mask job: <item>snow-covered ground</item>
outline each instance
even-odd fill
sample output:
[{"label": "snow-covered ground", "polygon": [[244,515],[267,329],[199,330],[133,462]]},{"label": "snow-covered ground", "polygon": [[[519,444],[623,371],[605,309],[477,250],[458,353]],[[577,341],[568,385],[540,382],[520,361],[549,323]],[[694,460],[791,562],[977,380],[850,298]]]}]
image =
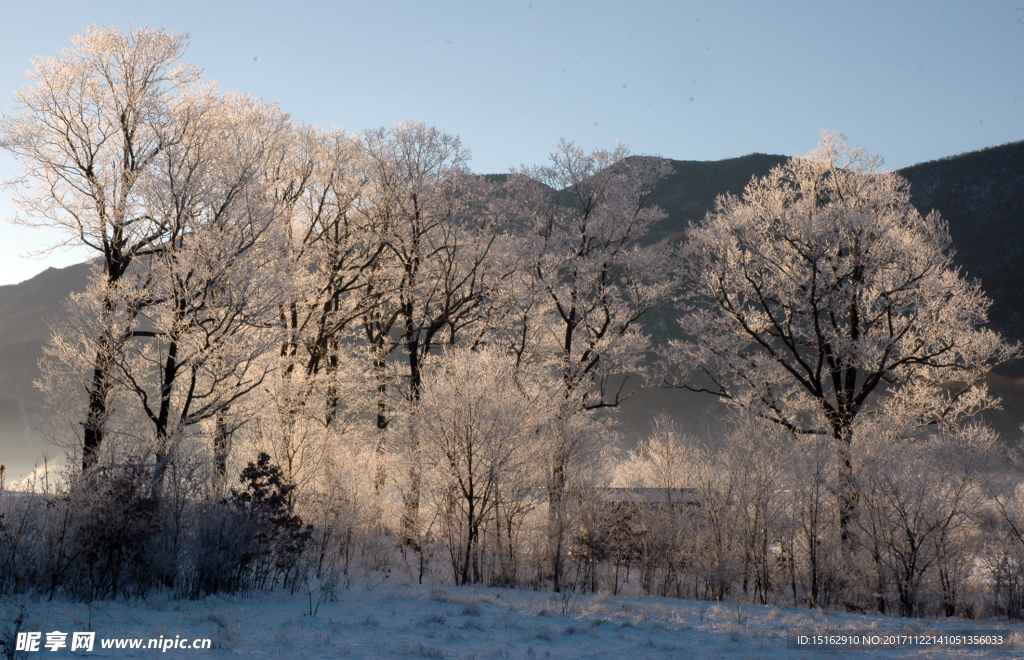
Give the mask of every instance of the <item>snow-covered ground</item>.
[{"label": "snow-covered ground", "polygon": [[[356,585],[338,592],[336,602],[321,602],[314,616],[310,615],[310,597],[305,593],[258,594],[251,597],[212,597],[197,601],[175,601],[162,594],[139,602],[68,603],[28,597],[0,602],[0,634],[24,610],[22,630],[43,632],[40,649],[23,657],[41,658],[77,656],[140,657],[363,658],[611,658],[809,658],[822,657],[881,658],[1021,658],[1020,650],[884,650],[838,653],[787,649],[787,636],[806,630],[987,631],[997,629],[1014,638],[1016,649],[1024,649],[1024,625],[989,621],[912,620],[804,610],[783,607],[725,604],[653,597],[582,596],[566,603],[551,594],[527,591],[475,588],[393,586],[385,583],[370,589]],[[210,638],[211,650],[170,649],[166,651],[99,648],[103,639],[161,638]],[[44,648],[47,632],[93,631],[97,634],[93,652],[70,652],[71,634],[67,638],[67,647],[53,652]],[[312,606],[316,609],[318,594],[313,591]]]}]

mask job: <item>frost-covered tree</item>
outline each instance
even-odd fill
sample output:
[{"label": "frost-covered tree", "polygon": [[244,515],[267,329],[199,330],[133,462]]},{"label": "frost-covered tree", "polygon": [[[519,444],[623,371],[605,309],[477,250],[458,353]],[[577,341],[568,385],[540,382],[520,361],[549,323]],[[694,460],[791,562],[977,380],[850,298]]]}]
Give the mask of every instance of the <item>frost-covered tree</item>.
[{"label": "frost-covered tree", "polygon": [[850,449],[858,418],[871,410],[912,417],[917,425],[949,425],[997,403],[982,381],[991,367],[1016,355],[1018,351],[985,326],[988,301],[977,282],[968,281],[953,265],[948,226],[935,211],[924,218],[911,204],[906,180],[881,170],[881,159],[846,145],[842,134],[824,134],[820,146],[807,156],[794,158],[749,184],[741,197],[728,195],[717,199],[715,210],[688,232],[680,266],[690,289],[681,325],[689,340],[672,342],[664,354],[675,386],[716,395],[729,404],[780,424],[794,433],[830,436],[837,450],[842,535],[848,539],[857,498]]},{"label": "frost-covered tree", "polygon": [[[289,285],[292,299],[281,310],[282,326],[289,331],[281,355],[297,359],[298,363],[284,365],[288,373],[300,368],[309,376],[338,369],[338,344],[345,330],[366,311],[367,299],[364,272],[375,263],[383,247],[354,210],[364,180],[357,146],[339,130],[323,131],[315,127],[301,127],[293,134],[287,176],[281,179],[279,196],[287,209],[285,233],[287,237],[286,267],[292,280]],[[330,425],[338,403],[336,393],[327,392],[323,415],[325,425]]]},{"label": "frost-covered tree", "polygon": [[347,376],[355,362],[350,355],[353,342],[344,340],[347,332],[357,327],[371,300],[366,272],[376,264],[382,245],[355,208],[364,183],[360,155],[354,142],[339,129],[327,131],[314,127],[293,127],[277,184],[276,195],[280,209],[278,235],[281,239],[278,263],[284,286],[275,325],[280,336],[276,372],[264,391],[266,405],[257,417],[259,443],[276,458],[288,477],[303,490],[334,436],[344,430],[344,423],[358,411],[358,395]]},{"label": "frost-covered tree", "polygon": [[[63,245],[87,246],[101,258],[103,313],[108,318],[117,314],[114,290],[137,258],[158,253],[172,230],[169,218],[150,215],[144,190],[159,157],[178,140],[192,118],[173,111],[181,93],[195,87],[200,72],[181,61],[188,37],[147,28],[132,28],[126,33],[115,29],[90,28],[59,56],[36,59],[25,90],[17,94],[16,113],[0,121],[0,146],[13,155],[25,172],[15,185],[15,201],[23,214],[18,221],[29,226],[59,227],[68,235]],[[103,440],[111,384],[108,371],[113,347],[108,345],[108,335],[98,332],[92,344],[87,416],[81,421],[84,429],[82,467],[90,467]]]},{"label": "frost-covered tree", "polygon": [[523,503],[502,499],[522,496],[511,487],[527,478],[536,467],[533,463],[539,433],[549,420],[545,417],[550,401],[536,379],[517,379],[515,360],[491,347],[476,351],[463,347],[448,350],[435,364],[431,376],[425,383],[420,409],[426,461],[434,476],[432,490],[457,583],[464,584],[479,580],[481,570],[479,552],[482,525],[496,514],[499,507],[509,508]]},{"label": "frost-covered tree", "polygon": [[928,577],[936,585],[946,616],[952,616],[961,604],[962,593],[972,571],[970,543],[977,534],[980,511],[986,506],[982,490],[985,471],[991,458],[995,434],[984,426],[971,424],[953,431],[929,434],[910,442],[895,439],[894,424],[883,424],[860,446],[858,480],[860,499],[858,525],[864,532],[873,568],[873,593],[879,613],[891,610],[900,616],[919,616],[927,601]]},{"label": "frost-covered tree", "polygon": [[[484,303],[497,281],[489,256],[501,227],[489,209],[485,183],[465,169],[469,156],[458,138],[422,123],[402,122],[391,128],[365,132],[360,141],[367,179],[358,209],[382,247],[379,260],[367,273],[371,298],[364,320],[364,328],[374,361],[374,373],[378,383],[377,429],[379,451],[384,452],[384,433],[389,421],[386,398],[386,359],[398,348],[403,349],[401,374],[405,397],[410,404],[407,434],[410,462],[402,527],[406,540],[415,541],[421,489],[420,444],[415,410],[422,391],[424,361],[437,346],[455,343],[457,336],[482,320]],[[382,485],[382,471],[377,480]]]},{"label": "frost-covered tree", "polygon": [[[104,315],[72,333],[84,338],[98,331],[106,333],[108,386],[118,391],[131,434],[143,440],[153,455],[153,490],[159,493],[165,472],[185,434],[202,421],[216,419],[262,382],[271,366],[261,359],[270,347],[269,325],[279,296],[274,229],[277,209],[270,177],[285,150],[288,124],[283,113],[252,98],[208,92],[182,99],[173,114],[188,114],[178,140],[154,157],[150,179],[139,185],[147,215],[171,229],[155,251],[135,261],[113,289],[101,282],[89,290],[100,298],[90,306],[102,310],[111,302],[120,313],[113,324],[102,323]],[[72,337],[56,336],[48,370],[59,370],[82,360],[68,359],[69,348],[89,345]]]},{"label": "frost-covered tree", "polygon": [[127,329],[113,358],[112,378],[132,393],[153,427],[154,483],[158,490],[175,447],[187,429],[205,420],[219,418],[224,425],[222,413],[262,383],[271,367],[261,358],[271,347],[271,336],[267,329],[280,296],[275,233],[278,206],[272,192],[278,166],[289,145],[288,118],[278,109],[247,96],[206,93],[182,110],[200,117],[176,145],[166,151],[147,199],[151,215],[169,218],[179,230],[139,271],[137,324]]},{"label": "frost-covered tree", "polygon": [[522,359],[545,362],[558,374],[560,431],[552,435],[547,472],[554,544],[551,552],[555,589],[559,588],[562,553],[562,502],[572,467],[589,432],[580,428],[581,413],[617,406],[623,398],[624,380],[613,380],[626,373],[639,371],[650,342],[638,325],[644,312],[665,299],[672,289],[668,246],[661,244],[642,246],[637,243],[664,214],[647,202],[654,185],[670,171],[667,161],[655,158],[627,158],[628,150],[621,144],[614,151],[596,150],[588,153],[571,143],[562,141],[547,166],[512,173],[510,193],[517,200],[526,230],[521,247],[523,270],[531,279],[520,288],[520,305],[512,316],[523,324],[510,333],[515,353]]},{"label": "frost-covered tree", "polygon": [[667,499],[671,501],[673,489],[690,488],[692,480],[690,466],[694,463],[693,452],[698,443],[693,439],[683,434],[674,421],[666,415],[661,415],[655,418],[651,436],[640,441],[635,449],[628,452],[628,459],[616,469],[614,484],[619,487],[639,487],[665,489]]}]

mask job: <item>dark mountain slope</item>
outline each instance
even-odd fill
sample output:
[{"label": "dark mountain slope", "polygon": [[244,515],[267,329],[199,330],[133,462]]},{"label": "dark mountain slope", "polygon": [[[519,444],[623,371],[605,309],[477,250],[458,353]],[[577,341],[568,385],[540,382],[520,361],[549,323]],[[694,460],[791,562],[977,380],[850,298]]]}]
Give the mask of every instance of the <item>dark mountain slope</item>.
[{"label": "dark mountain slope", "polygon": [[995,301],[990,311],[991,326],[1006,337],[1016,340],[1024,339],[1024,278],[1020,269],[1024,248],[1024,141],[912,166],[898,172],[910,182],[913,202],[923,214],[937,209],[948,222],[957,260],[967,275],[981,280],[984,290]]},{"label": "dark mountain slope", "polygon": [[[85,263],[59,269],[51,268],[24,282],[14,285],[0,286],[0,462],[8,465],[10,478],[15,479],[27,472],[47,447],[39,430],[45,420],[45,402],[41,392],[31,383],[39,377],[38,362],[50,331],[46,322],[60,315],[62,303],[71,293],[83,291],[87,283],[90,266]],[[48,452],[52,458],[60,453],[51,447]]]},{"label": "dark mountain slope", "polygon": [[62,303],[71,293],[84,291],[88,279],[90,266],[84,263],[60,269],[49,268],[36,276],[19,284],[0,286],[0,345],[31,339],[45,342],[49,335],[49,328],[45,321],[58,314]]},{"label": "dark mountain slope", "polygon": [[[989,312],[990,326],[1012,341],[1024,341],[1024,275],[1021,268],[1024,251],[1024,141],[911,166],[899,171],[911,184],[912,201],[923,214],[937,209],[947,221],[956,253],[955,260],[966,275],[980,280],[983,289],[993,302]],[[988,380],[993,392],[1003,398],[1003,410],[986,413],[985,417],[1007,441],[1020,441],[1020,424],[1024,421],[1024,361],[1018,360],[998,367]]]},{"label": "dark mountain slope", "polygon": [[713,208],[717,196],[728,193],[740,195],[752,178],[765,176],[774,167],[789,159],[783,156],[760,154],[751,154],[746,156],[718,161],[671,161],[673,173],[660,182],[651,195],[651,203],[658,204],[669,216],[656,226],[647,237],[648,241],[658,241],[683,231],[692,224],[703,219],[707,212]]}]

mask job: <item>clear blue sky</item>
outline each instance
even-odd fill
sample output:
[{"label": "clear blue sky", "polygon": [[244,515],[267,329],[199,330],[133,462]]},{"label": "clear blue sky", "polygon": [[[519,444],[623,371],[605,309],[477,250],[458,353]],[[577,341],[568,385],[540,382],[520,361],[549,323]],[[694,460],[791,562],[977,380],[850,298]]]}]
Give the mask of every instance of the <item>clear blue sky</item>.
[{"label": "clear blue sky", "polygon": [[[712,160],[758,152],[790,154],[814,148],[820,128],[845,131],[850,142],[882,154],[890,169],[1024,138],[1024,2],[924,2],[622,2],[521,0],[460,2],[358,2],[293,0],[289,2],[70,1],[10,3],[0,23],[0,110],[9,113],[33,56],[55,54],[88,25],[151,25],[192,35],[187,58],[226,89],[243,91],[279,103],[298,120],[359,131],[407,118],[426,121],[461,136],[474,155],[471,165],[477,172],[501,172],[514,165],[541,163],[561,136],[588,147],[628,142],[634,151],[679,159]],[[55,236],[6,223],[14,211],[7,192],[0,194],[0,284],[21,281],[48,267],[81,261],[84,253],[58,253],[43,261],[18,256],[55,242]],[[0,177],[9,178],[18,172],[12,158],[0,153]]]}]

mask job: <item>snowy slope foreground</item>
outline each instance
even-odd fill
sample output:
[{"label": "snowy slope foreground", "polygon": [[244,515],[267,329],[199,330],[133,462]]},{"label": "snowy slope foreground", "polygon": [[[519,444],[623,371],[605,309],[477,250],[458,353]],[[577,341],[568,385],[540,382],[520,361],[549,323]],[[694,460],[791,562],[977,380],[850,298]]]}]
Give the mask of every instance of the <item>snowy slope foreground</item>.
[{"label": "snowy slope foreground", "polygon": [[[477,588],[396,587],[385,584],[370,590],[354,586],[338,593],[336,602],[323,602],[317,593],[258,595],[251,598],[213,597],[198,601],[173,601],[164,596],[127,604],[123,602],[70,603],[21,598],[0,604],[0,634],[10,639],[16,617],[23,616],[22,631],[49,632],[95,631],[97,640],[93,652],[41,649],[21,657],[41,658],[78,657],[166,657],[327,658],[631,658],[838,658],[1021,658],[1020,650],[885,650],[826,653],[787,649],[787,637],[798,631],[818,630],[935,631],[1003,631],[1019,649],[1024,649],[1024,625],[999,622],[905,620],[874,616],[819,612],[782,607],[727,604],[649,597],[582,596],[565,602],[547,593]],[[145,649],[101,649],[99,640],[119,638],[210,638],[210,650],[172,649],[163,652]]]}]

